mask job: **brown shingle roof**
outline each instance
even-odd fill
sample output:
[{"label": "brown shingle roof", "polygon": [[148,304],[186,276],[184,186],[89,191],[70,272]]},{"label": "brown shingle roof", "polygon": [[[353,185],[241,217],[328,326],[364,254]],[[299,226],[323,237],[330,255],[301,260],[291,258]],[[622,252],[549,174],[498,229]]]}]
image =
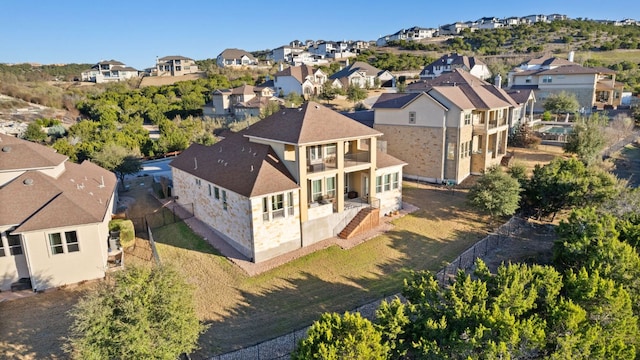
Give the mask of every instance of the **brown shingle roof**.
[{"label": "brown shingle roof", "polygon": [[296,189],[299,186],[270,146],[251,142],[240,132],[231,134],[223,140],[211,146],[206,146],[198,144],[193,144],[169,164],[171,166],[224,188],[249,198],[266,194]]},{"label": "brown shingle roof", "polygon": [[284,69],[278,72],[273,76],[278,77],[289,76],[293,77],[297,80],[302,84],[305,80],[307,76],[311,76],[316,72],[311,66],[307,65],[303,65],[299,66],[294,66]]},{"label": "brown shingle roof", "polygon": [[226,49],[218,56],[220,56],[225,59],[239,59],[245,56],[255,61],[255,57],[249,53],[247,51],[235,48],[228,48],[230,49]]},{"label": "brown shingle roof", "polygon": [[320,104],[313,102],[307,102],[297,109],[283,109],[255,124],[244,132],[245,136],[265,139],[292,144],[302,145],[375,136],[380,136],[382,134]]},{"label": "brown shingle roof", "polygon": [[33,170],[24,173],[0,189],[0,201],[3,205],[0,209],[0,218],[4,225],[18,225],[14,232],[24,232],[85,224],[99,223],[104,219],[108,211],[109,202],[115,190],[117,182],[114,174],[86,160],[81,165],[65,162],[65,171],[57,178],[50,177],[39,171]]},{"label": "brown shingle roof", "polygon": [[377,151],[376,156],[376,168],[379,169],[394,166],[403,165],[407,165],[407,163],[388,154],[380,151]]},{"label": "brown shingle roof", "polygon": [[194,61],[193,59],[186,57],[177,55],[175,56],[166,56],[158,59],[158,61],[163,61],[180,60],[187,60]]},{"label": "brown shingle roof", "polygon": [[27,141],[8,135],[0,133],[0,172],[11,171],[22,169],[26,170],[31,169],[38,169],[54,167],[67,160],[67,156],[57,153],[54,149],[41,145]]},{"label": "brown shingle roof", "polygon": [[380,108],[402,108],[419,96],[423,93],[384,93],[380,95],[380,96],[372,107],[373,109]]},{"label": "brown shingle roof", "polygon": [[376,76],[383,71],[369,64],[364,62],[356,61],[349,66],[344,68],[330,76],[329,79],[340,79],[345,78],[357,71],[363,71],[369,76]]}]

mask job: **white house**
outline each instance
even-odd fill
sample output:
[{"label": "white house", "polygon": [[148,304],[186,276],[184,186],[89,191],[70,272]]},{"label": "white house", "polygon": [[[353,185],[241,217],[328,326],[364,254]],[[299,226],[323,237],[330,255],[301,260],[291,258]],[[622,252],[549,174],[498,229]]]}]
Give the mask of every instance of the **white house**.
[{"label": "white house", "polygon": [[320,92],[322,86],[328,78],[320,69],[314,69],[308,65],[301,65],[299,66],[293,66],[286,68],[281,67],[280,71],[274,75],[274,87],[276,94],[286,95],[292,92],[300,95],[309,96],[317,94]]},{"label": "white house", "polygon": [[101,61],[88,70],[82,72],[81,77],[82,81],[99,83],[124,81],[131,78],[138,77],[138,70],[127,66],[122,62],[114,60],[110,60],[106,61]]}]

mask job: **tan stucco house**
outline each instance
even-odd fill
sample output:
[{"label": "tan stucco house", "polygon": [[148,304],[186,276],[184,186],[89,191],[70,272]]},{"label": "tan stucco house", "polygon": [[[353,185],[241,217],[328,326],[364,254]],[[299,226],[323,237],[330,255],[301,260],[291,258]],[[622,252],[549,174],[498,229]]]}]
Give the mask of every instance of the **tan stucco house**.
[{"label": "tan stucco house", "polygon": [[11,290],[11,285],[21,280],[30,284],[34,292],[60,286],[104,277],[107,270],[110,250],[108,245],[109,233],[108,224],[113,213],[116,193],[116,178],[114,174],[88,161],[78,164],[68,162],[66,157],[47,147],[0,133],[0,255],[0,291]]},{"label": "tan stucco house", "polygon": [[138,77],[139,73],[135,68],[130,67],[119,61],[113,60],[103,60],[94,65],[88,70],[82,72],[81,77],[82,81],[100,83],[124,81],[131,78]]},{"label": "tan stucco house", "polygon": [[193,204],[194,215],[207,224],[231,245],[251,261],[260,262],[339,234],[362,225],[361,221],[378,221],[379,217],[402,208],[402,168],[406,163],[377,150],[377,139],[383,134],[348,118],[318,103],[309,102],[296,109],[284,109],[240,132],[231,135],[211,146],[194,144],[171,162],[174,190],[178,204]]},{"label": "tan stucco house", "polygon": [[480,174],[489,167],[500,163],[507,150],[507,141],[510,119],[515,116],[514,110],[521,108],[505,91],[478,78],[460,69],[455,69],[450,73],[445,73],[434,79],[408,85],[409,93],[383,93],[374,105],[374,129],[384,133],[380,140],[387,142],[387,153],[408,163],[403,173],[407,178],[436,183],[450,182],[459,183],[472,174]]},{"label": "tan stucco house", "polygon": [[161,58],[157,58],[155,68],[151,75],[158,76],[180,76],[199,72],[198,66],[194,60],[190,58],[182,56],[166,56]]},{"label": "tan stucco house", "polygon": [[251,54],[244,50],[233,48],[229,48],[231,49],[226,49],[217,56],[216,62],[219,67],[233,67],[254,66],[258,64],[258,60]]},{"label": "tan stucco house", "polygon": [[272,88],[267,86],[261,87],[246,85],[230,89],[220,89],[214,90],[211,94],[211,103],[204,106],[203,111],[203,115],[208,116],[234,116],[239,119],[244,119],[251,116],[259,116],[263,108],[267,106],[270,101],[275,101],[279,104],[283,102],[281,99],[274,97],[274,93]]}]

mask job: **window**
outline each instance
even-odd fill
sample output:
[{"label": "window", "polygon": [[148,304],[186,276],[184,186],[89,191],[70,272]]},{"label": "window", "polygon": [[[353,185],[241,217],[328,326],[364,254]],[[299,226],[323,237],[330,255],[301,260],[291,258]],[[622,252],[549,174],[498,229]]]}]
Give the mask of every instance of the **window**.
[{"label": "window", "polygon": [[67,248],[67,252],[78,252],[79,250],[79,245],[76,232],[75,231],[71,231],[69,232],[65,232],[65,236]]},{"label": "window", "polygon": [[397,173],[393,173],[392,184],[392,189],[398,189],[399,185],[399,173],[395,172]]},{"label": "window", "polygon": [[4,245],[2,238],[0,236],[0,257],[2,257],[6,256],[5,252]]},{"label": "window", "polygon": [[447,160],[455,160],[455,156],[456,148],[455,143],[448,143],[448,145],[447,150],[448,148],[447,155]]},{"label": "window", "polygon": [[208,195],[211,196],[212,194],[212,188],[211,184],[208,184]]},{"label": "window", "polygon": [[412,112],[414,111],[410,112],[409,113],[409,124],[415,124],[416,122],[416,112]]},{"label": "window", "polygon": [[201,179],[197,178],[195,180],[196,185],[199,187],[201,186]]},{"label": "window", "polygon": [[288,192],[287,195],[287,201],[288,215],[293,216],[294,214],[294,201],[293,192]]},{"label": "window", "polygon": [[552,83],[552,77],[548,75],[547,76],[543,76],[542,81],[544,83]]},{"label": "window", "polygon": [[336,181],[335,177],[328,177],[330,178],[326,178],[326,192],[327,198],[328,198],[332,199],[336,197]]},{"label": "window", "polygon": [[8,242],[8,246],[10,255],[19,255],[23,254],[22,248],[21,246],[20,235],[7,235]]},{"label": "window", "polygon": [[381,193],[383,188],[382,183],[382,176],[376,176],[376,191],[377,193]]},{"label": "window", "polygon": [[222,190],[222,195],[223,209],[226,210],[227,210],[228,205],[227,202],[227,195],[225,190]]},{"label": "window", "polygon": [[214,187],[214,198],[218,200],[220,199],[220,192],[218,187]]},{"label": "window", "polygon": [[311,201],[314,202],[319,200],[322,196],[322,181],[323,180],[320,179],[316,180],[312,180],[311,183]]},{"label": "window", "polygon": [[282,194],[277,194],[279,195],[275,195],[271,196],[271,204],[274,218],[280,217],[284,217],[284,195]]},{"label": "window", "polygon": [[269,221],[269,212],[268,199],[269,198],[265,197],[263,198],[262,199],[263,220],[265,221]]},{"label": "window", "polygon": [[75,252],[79,252],[79,244],[76,231],[69,231],[64,233],[64,238],[62,237],[62,233],[52,233],[48,235],[52,255]]},{"label": "window", "polygon": [[310,146],[308,150],[310,163],[316,163],[320,161],[321,161],[322,155],[322,149],[320,145],[315,145],[317,146]]},{"label": "window", "polygon": [[464,116],[464,125],[470,125],[471,123],[471,113],[465,113]]},{"label": "window", "polygon": [[51,249],[51,253],[52,255],[64,253],[64,249],[62,241],[61,234],[59,233],[52,233],[54,234],[49,234],[49,241]]},{"label": "window", "polygon": [[532,78],[533,77],[529,76],[525,79],[525,83],[530,83],[532,82]]},{"label": "window", "polygon": [[389,191],[391,188],[391,174],[385,174],[384,177],[384,191]]}]

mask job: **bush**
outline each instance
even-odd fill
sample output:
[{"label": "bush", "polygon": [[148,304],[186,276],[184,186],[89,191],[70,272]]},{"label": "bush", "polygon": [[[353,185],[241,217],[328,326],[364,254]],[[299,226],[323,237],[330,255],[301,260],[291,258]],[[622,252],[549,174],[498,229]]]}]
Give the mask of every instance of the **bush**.
[{"label": "bush", "polygon": [[124,248],[132,246],[135,242],[135,231],[133,223],[131,220],[123,219],[115,219],[110,221],[109,226],[109,230],[113,231],[117,230],[120,231],[120,242],[122,247]]}]

